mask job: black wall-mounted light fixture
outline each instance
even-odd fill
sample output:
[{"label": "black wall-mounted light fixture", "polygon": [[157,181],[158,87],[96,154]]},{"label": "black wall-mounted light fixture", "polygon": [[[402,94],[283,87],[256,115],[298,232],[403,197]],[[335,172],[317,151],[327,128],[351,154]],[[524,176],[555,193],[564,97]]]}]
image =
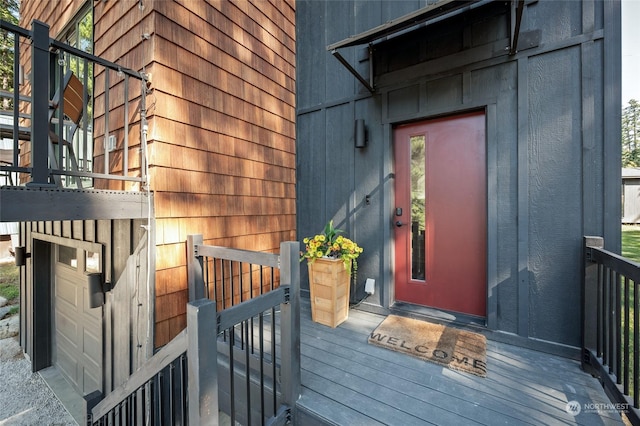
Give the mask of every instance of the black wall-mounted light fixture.
[{"label": "black wall-mounted light fixture", "polygon": [[88,287],[88,302],[89,308],[96,308],[102,306],[104,303],[104,294],[102,273],[87,273]]},{"label": "black wall-mounted light fixture", "polygon": [[26,259],[31,257],[31,253],[27,253],[26,251],[26,247],[22,246],[19,246],[14,248],[15,262],[16,266],[22,267],[21,266],[26,266]]},{"label": "black wall-mounted light fixture", "polygon": [[367,145],[367,134],[364,119],[355,119],[355,129],[354,133],[355,147],[358,148],[365,148]]}]

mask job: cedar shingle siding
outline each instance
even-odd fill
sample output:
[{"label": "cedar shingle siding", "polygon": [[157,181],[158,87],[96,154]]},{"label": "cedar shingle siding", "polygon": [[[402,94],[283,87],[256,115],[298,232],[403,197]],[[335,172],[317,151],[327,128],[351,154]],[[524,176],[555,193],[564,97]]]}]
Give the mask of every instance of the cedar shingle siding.
[{"label": "cedar shingle siding", "polygon": [[[186,239],[188,234],[203,234],[205,243],[264,251],[278,250],[279,242],[296,239],[295,142],[295,3],[291,1],[151,1],[133,2],[94,2],[94,32],[95,54],[125,67],[151,74],[151,91],[147,97],[149,181],[155,196],[153,210],[156,221],[156,267],[155,346],[164,345],[185,326],[185,313],[188,296],[186,274]],[[50,35],[55,37],[85,2],[60,0],[54,8],[39,1],[23,0],[21,26],[29,28],[32,18],[47,22],[51,27]],[[105,114],[103,106],[105,75],[101,66],[95,69],[95,163],[97,173],[104,170],[104,122],[97,119]],[[120,145],[123,138],[124,83],[113,72],[109,77],[109,134],[115,135]],[[131,108],[129,112],[133,126],[129,135],[130,150],[139,147],[139,114]],[[132,163],[130,173],[138,175],[140,164]],[[122,156],[122,150],[115,150],[109,156]],[[141,91],[130,89],[130,99]],[[109,184],[111,189],[128,189],[121,186]]]}]

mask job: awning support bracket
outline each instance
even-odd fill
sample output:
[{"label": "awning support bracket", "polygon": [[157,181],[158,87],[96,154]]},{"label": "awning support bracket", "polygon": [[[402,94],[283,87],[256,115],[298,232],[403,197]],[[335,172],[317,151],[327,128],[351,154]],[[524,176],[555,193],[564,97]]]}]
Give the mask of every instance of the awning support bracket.
[{"label": "awning support bracket", "polygon": [[511,24],[510,39],[509,54],[512,55],[516,54],[518,50],[518,42],[520,30],[521,23],[525,2],[525,0],[512,0],[511,5]]},{"label": "awning support bracket", "polygon": [[331,54],[351,73],[372,93],[376,92],[375,91],[373,83],[373,64],[372,49],[370,45],[368,50],[369,54],[369,61],[370,79],[369,81],[364,77],[356,70],[347,61],[338,51],[338,49],[331,50]]},{"label": "awning support bracket", "polygon": [[[421,9],[364,32],[358,35],[349,37],[339,42],[327,46],[327,50],[359,81],[372,93],[375,93],[373,70],[373,50],[372,43],[383,38],[392,36],[400,31],[442,20],[458,15],[492,2],[497,0],[440,0]],[[509,46],[504,49],[514,56],[518,51],[518,44],[520,36],[520,29],[525,3],[530,3],[538,0],[511,0],[505,4],[510,7],[510,21]],[[369,80],[358,72],[338,51],[341,48],[364,44],[369,43],[368,53],[369,59]],[[530,43],[524,49],[537,45],[535,34],[528,32],[533,34],[533,37],[525,38],[525,42]]]}]

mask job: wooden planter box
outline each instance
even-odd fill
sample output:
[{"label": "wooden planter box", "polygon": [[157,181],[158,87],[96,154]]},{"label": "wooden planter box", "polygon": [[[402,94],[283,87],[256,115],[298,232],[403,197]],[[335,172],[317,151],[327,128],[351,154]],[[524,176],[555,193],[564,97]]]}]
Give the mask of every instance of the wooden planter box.
[{"label": "wooden planter box", "polygon": [[312,321],[334,328],[348,318],[350,294],[350,276],[341,259],[330,259],[320,258],[311,263],[308,263],[312,317]]}]

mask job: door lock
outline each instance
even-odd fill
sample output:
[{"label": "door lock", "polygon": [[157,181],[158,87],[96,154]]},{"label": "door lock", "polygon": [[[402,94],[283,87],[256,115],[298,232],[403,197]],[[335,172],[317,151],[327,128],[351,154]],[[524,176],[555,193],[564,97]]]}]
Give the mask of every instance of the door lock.
[{"label": "door lock", "polygon": [[402,227],[404,224],[400,221],[396,221],[395,225],[398,227]]}]

